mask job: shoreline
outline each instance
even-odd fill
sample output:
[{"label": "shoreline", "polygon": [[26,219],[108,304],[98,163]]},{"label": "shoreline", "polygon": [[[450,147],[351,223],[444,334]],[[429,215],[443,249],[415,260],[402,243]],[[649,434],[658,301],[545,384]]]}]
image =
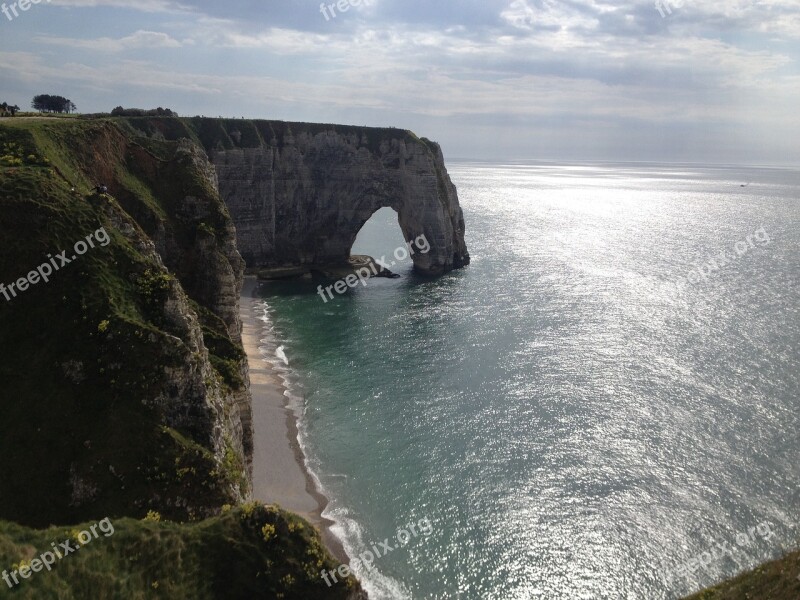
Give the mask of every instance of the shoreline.
[{"label": "shoreline", "polygon": [[341,541],[332,533],[331,526],[336,524],[322,514],[330,501],[321,493],[306,466],[305,456],[298,440],[298,426],[296,416],[287,404],[286,388],[278,373],[265,359],[260,350],[261,341],[265,335],[263,323],[260,318],[264,312],[258,307],[260,300],[255,294],[260,282],[253,276],[245,276],[240,299],[240,316],[242,324],[242,343],[248,360],[253,419],[253,498],[258,501],[278,505],[282,508],[300,515],[318,528],[325,546],[341,564],[349,564],[350,560]]}]

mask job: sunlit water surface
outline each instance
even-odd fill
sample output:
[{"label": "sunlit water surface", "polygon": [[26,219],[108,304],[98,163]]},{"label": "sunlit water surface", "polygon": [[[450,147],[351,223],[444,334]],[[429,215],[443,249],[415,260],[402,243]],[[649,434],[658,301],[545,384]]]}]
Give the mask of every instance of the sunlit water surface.
[{"label": "sunlit water surface", "polygon": [[[325,304],[311,284],[267,284],[263,289],[273,330],[266,352],[282,344],[289,366],[276,359],[291,384],[309,462],[332,502],[328,512],[351,553],[360,553],[409,524],[429,518],[433,529],[376,561],[373,571],[358,570],[372,599],[649,599],[676,598],[797,546],[800,516],[800,409],[800,269],[800,173],[785,170],[615,165],[500,165],[456,163],[449,166],[465,212],[471,266],[433,281],[415,278],[407,261],[398,266],[402,279],[373,281]],[[367,224],[353,251],[388,257],[403,241],[393,212],[385,208]],[[691,271],[722,251],[729,261],[704,279]],[[705,566],[690,562],[713,548],[732,548],[727,554],[705,555]]]}]

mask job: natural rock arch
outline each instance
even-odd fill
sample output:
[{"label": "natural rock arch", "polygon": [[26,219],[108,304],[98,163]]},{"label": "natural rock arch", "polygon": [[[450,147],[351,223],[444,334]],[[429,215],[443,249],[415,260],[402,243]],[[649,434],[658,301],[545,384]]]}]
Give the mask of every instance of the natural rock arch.
[{"label": "natural rock arch", "polygon": [[[220,193],[228,206],[236,226],[239,250],[250,268],[311,270],[346,263],[358,232],[376,211],[384,207],[394,208],[406,242],[424,235],[431,249],[427,254],[416,253],[413,257],[415,269],[420,273],[437,275],[469,264],[469,256],[464,239],[465,223],[455,188],[449,179],[439,145],[402,130],[295,124],[265,121],[241,121],[236,124],[240,129],[255,128],[255,132],[241,132],[208,150],[218,176]],[[236,140],[247,140],[251,144],[242,148]],[[263,140],[253,147],[253,139]]]},{"label": "natural rock arch", "polygon": [[[391,208],[394,212],[405,243],[412,243],[421,238],[426,242],[417,248],[429,248],[427,252],[414,252],[411,257],[416,271],[427,274],[440,274],[455,268],[459,268],[467,264],[459,260],[460,256],[455,250],[457,238],[450,215],[446,213],[438,198],[430,196],[426,198],[420,193],[416,201],[405,201],[389,195],[384,197],[376,196],[359,198],[353,201],[352,218],[344,218],[337,224],[336,235],[328,238],[322,252],[321,264],[346,262],[351,255],[353,246],[360,232],[373,215],[383,208]],[[463,217],[459,215],[461,232],[464,228]]]}]

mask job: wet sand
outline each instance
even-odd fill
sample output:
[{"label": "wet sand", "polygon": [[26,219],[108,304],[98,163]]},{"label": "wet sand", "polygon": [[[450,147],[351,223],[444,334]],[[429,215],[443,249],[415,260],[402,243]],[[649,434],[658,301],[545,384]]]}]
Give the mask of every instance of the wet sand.
[{"label": "wet sand", "polygon": [[262,319],[263,310],[259,308],[260,300],[253,295],[260,283],[253,277],[245,277],[240,303],[240,312],[242,323],[242,342],[248,357],[252,402],[254,437],[253,466],[253,495],[256,500],[280,506],[302,516],[319,528],[326,545],[336,559],[345,564],[350,562],[340,541],[329,531],[333,522],[321,516],[329,500],[320,493],[305,466],[305,458],[298,441],[298,431],[295,416],[287,406],[286,390],[281,379],[269,363],[265,361],[259,348],[261,339],[266,336]]}]

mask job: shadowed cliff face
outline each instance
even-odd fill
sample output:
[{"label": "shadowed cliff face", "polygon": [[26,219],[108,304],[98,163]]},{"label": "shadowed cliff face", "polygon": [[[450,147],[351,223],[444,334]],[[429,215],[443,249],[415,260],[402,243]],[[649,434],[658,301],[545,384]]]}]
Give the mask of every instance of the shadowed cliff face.
[{"label": "shadowed cliff face", "polygon": [[[239,249],[249,268],[263,268],[336,265],[346,263],[358,232],[375,211],[389,206],[398,213],[399,224],[407,241],[424,235],[431,247],[430,253],[413,255],[416,270],[424,274],[437,275],[469,264],[469,257],[464,240],[464,220],[455,189],[447,173],[439,145],[402,130],[364,128],[256,121],[218,121],[201,126],[200,136],[217,171],[220,195],[226,203],[236,226]],[[212,138],[202,127],[214,129]]]},{"label": "shadowed cliff face", "polygon": [[[236,250],[234,226],[216,191],[215,171],[200,148],[190,143],[145,139],[107,120],[18,120],[13,125],[0,124],[0,146],[14,149],[17,165],[0,164],[0,229],[5,249],[0,255],[0,283],[14,281],[59,248],[65,248],[102,226],[110,241],[28,291],[0,304],[0,410],[0,516],[33,526],[87,519],[100,514],[142,516],[152,509],[173,520],[210,516],[223,504],[240,502],[249,495],[252,445],[250,400],[246,385],[246,361],[239,339],[238,301],[244,263]],[[94,194],[90,189],[102,180],[110,195]]]}]

